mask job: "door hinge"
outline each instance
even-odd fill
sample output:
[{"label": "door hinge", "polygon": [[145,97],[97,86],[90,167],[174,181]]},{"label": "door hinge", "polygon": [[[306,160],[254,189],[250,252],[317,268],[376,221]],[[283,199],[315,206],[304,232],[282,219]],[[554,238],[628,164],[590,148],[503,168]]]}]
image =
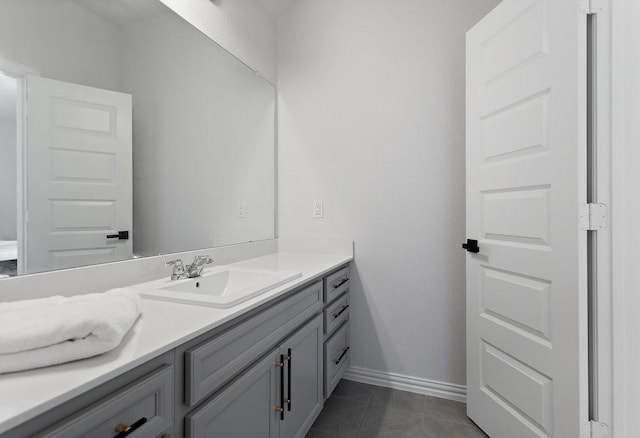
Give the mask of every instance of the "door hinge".
[{"label": "door hinge", "polygon": [[578,0],[578,6],[580,12],[588,15],[597,14],[603,11],[602,3],[601,5],[602,0]]},{"label": "door hinge", "polygon": [[581,438],[608,438],[610,437],[609,433],[609,429],[608,425],[594,421],[590,421],[584,424],[585,428],[584,426],[581,436]]},{"label": "door hinge", "polygon": [[583,204],[580,213],[580,226],[582,230],[591,231],[597,231],[605,229],[607,227],[608,211],[606,204],[598,204],[590,203],[588,204]]}]

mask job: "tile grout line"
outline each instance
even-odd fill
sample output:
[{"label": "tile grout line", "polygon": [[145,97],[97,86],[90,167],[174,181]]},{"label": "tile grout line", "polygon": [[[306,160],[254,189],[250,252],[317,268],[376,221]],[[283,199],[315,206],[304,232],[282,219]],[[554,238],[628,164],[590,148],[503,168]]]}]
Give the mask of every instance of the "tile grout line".
[{"label": "tile grout line", "polygon": [[373,391],[371,391],[368,398],[365,408],[364,413],[361,419],[357,429],[356,431],[355,438],[358,438],[359,435],[363,424],[365,419],[367,415],[371,400],[373,396]]}]

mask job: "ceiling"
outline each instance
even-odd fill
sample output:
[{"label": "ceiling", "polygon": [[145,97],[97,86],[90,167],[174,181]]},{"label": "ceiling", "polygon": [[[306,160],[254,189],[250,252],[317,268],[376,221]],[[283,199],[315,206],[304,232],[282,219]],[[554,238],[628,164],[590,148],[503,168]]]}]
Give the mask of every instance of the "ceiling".
[{"label": "ceiling", "polygon": [[276,18],[277,18],[296,0],[256,0]]}]

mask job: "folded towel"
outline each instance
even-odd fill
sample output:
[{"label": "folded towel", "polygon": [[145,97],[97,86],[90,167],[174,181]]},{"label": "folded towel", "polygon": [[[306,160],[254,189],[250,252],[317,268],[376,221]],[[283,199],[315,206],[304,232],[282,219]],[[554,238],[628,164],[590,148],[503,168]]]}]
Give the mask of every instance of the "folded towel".
[{"label": "folded towel", "polygon": [[107,352],[118,346],[125,335],[134,324],[141,312],[141,301],[139,295],[130,289],[111,289],[104,293],[82,295],[70,297],[54,296],[49,298],[0,303],[0,373],[24,370],[48,366],[90,357]]}]

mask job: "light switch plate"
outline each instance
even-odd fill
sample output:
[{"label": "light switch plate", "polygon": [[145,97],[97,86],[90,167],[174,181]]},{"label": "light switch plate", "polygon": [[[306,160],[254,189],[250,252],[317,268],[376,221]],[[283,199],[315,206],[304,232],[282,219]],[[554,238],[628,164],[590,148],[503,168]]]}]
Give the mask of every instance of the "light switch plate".
[{"label": "light switch plate", "polygon": [[246,216],[246,207],[244,201],[239,201],[237,202],[237,206],[236,217],[239,218],[245,218]]},{"label": "light switch plate", "polygon": [[313,202],[313,217],[316,218],[323,218],[323,201],[321,200],[316,200],[314,201]]}]

